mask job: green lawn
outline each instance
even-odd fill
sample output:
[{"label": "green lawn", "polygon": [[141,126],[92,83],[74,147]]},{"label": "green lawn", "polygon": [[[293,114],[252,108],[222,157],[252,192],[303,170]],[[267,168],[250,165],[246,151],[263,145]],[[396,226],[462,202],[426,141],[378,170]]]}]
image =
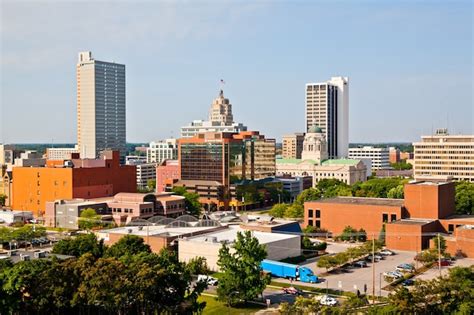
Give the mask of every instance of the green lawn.
[{"label": "green lawn", "polygon": [[204,310],[203,314],[210,315],[214,315],[229,314],[233,315],[248,314],[253,314],[259,310],[265,308],[262,306],[252,304],[248,304],[244,306],[236,307],[231,308],[225,305],[225,303],[216,300],[215,297],[201,295],[199,301],[206,301],[206,306]]}]

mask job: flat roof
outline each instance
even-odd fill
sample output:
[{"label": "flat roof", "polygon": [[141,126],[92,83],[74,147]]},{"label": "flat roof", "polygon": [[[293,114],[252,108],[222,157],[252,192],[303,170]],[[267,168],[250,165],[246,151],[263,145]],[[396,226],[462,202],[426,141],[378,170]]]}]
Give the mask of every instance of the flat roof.
[{"label": "flat roof", "polygon": [[[290,224],[298,223],[298,221],[292,220],[287,220],[273,219],[270,223],[269,221],[265,221],[265,219],[272,217],[263,215],[262,216],[254,215],[249,215],[248,218],[255,221],[250,221],[246,223],[242,221],[241,225],[246,226],[258,226],[269,227],[284,226]],[[260,219],[261,221],[258,220]]]},{"label": "flat roof", "polygon": [[[228,228],[214,232],[209,233],[185,239],[185,241],[196,242],[202,243],[203,242],[216,243],[220,243],[226,241],[230,243],[234,242],[237,237],[237,232],[243,232],[247,230],[238,226],[228,226]],[[295,238],[300,236],[298,235],[293,235],[276,233],[272,233],[256,231],[251,231],[252,235],[257,238],[260,244],[266,244],[271,243],[275,241],[285,240]]]},{"label": "flat roof", "polygon": [[166,225],[151,225],[147,226],[127,226],[110,229],[96,231],[100,234],[107,234],[111,233],[114,234],[127,234],[146,237],[147,236],[179,236],[208,230],[215,229],[217,226],[195,227],[166,227]]},{"label": "flat roof", "polygon": [[441,220],[454,220],[458,221],[473,222],[474,224],[474,215],[453,215]]},{"label": "flat roof", "polygon": [[328,198],[311,201],[308,202],[327,203],[345,204],[368,205],[374,205],[395,206],[404,206],[404,199],[376,198],[354,197],[335,197],[333,198]]},{"label": "flat roof", "polygon": [[411,225],[425,225],[433,222],[437,220],[433,220],[415,219],[402,219],[400,220],[395,221],[388,223],[390,224],[394,224]]},{"label": "flat roof", "polygon": [[441,182],[426,181],[422,180],[420,181],[411,181],[407,184],[413,185],[417,185],[434,186],[438,186],[450,184],[450,182],[446,182],[440,181]]}]

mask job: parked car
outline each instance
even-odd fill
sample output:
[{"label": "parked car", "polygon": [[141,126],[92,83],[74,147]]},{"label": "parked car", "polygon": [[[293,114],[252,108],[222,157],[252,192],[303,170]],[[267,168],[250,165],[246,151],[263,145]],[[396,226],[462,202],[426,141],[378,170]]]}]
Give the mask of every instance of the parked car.
[{"label": "parked car", "polygon": [[285,287],[282,289],[284,293],[288,294],[297,295],[302,295],[303,291],[299,289],[291,286],[292,287]]},{"label": "parked car", "polygon": [[[374,257],[374,261],[377,262],[381,260],[382,258],[382,256],[376,255]],[[367,261],[372,262],[373,258],[372,260],[372,255],[370,255],[372,254],[368,255],[366,259]]]},{"label": "parked car", "polygon": [[405,280],[401,283],[403,287],[404,286],[410,286],[414,285],[414,280],[410,279],[407,279]]},{"label": "parked car", "polygon": [[414,266],[411,264],[403,263],[405,264],[402,264],[398,265],[396,269],[403,272],[413,272],[414,270]]},{"label": "parked car", "polygon": [[380,255],[385,256],[390,256],[395,254],[394,252],[387,249],[383,249],[385,250],[381,250],[379,253]]},{"label": "parked car", "polygon": [[[451,261],[446,259],[442,259],[440,263],[441,263],[441,266],[449,266],[451,265]],[[437,263],[436,265],[438,265]]]},{"label": "parked car", "polygon": [[338,304],[337,300],[334,298],[327,295],[323,295],[323,296],[319,298],[319,301],[321,305],[328,306],[334,306]]},{"label": "parked car", "polygon": [[197,281],[200,281],[205,282],[210,285],[212,286],[216,286],[218,283],[218,279],[215,278],[207,275],[198,275]]},{"label": "parked car", "polygon": [[357,261],[353,263],[353,266],[356,267],[362,268],[367,267],[367,263],[366,262],[361,260],[362,261]]},{"label": "parked car", "polygon": [[384,272],[383,274],[384,276],[396,279],[398,279],[404,276],[401,273],[397,271],[390,271],[388,272]]}]

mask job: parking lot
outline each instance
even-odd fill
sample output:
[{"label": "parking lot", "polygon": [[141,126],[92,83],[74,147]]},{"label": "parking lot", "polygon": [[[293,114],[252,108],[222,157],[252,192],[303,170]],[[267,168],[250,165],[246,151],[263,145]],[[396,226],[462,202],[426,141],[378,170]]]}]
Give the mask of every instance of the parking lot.
[{"label": "parking lot", "polygon": [[[328,276],[324,277],[320,283],[312,284],[305,283],[304,285],[312,286],[322,288],[327,288],[337,290],[349,291],[354,293],[358,290],[362,293],[364,293],[364,285],[367,285],[367,293],[372,294],[372,284],[373,276],[372,263],[367,263],[367,267],[363,268],[352,268],[340,273],[330,273]],[[415,252],[408,252],[398,251],[394,256],[386,256],[385,259],[375,263],[375,291],[376,295],[388,296],[388,291],[380,290],[381,287],[385,287],[388,283],[384,281],[382,273],[395,270],[398,265],[404,263],[412,263],[415,256]],[[316,275],[324,274],[326,270],[316,266],[318,258],[309,260],[301,265],[311,268]],[[291,282],[284,279],[279,279],[279,281],[286,282]]]},{"label": "parking lot", "polygon": [[[460,258],[462,259],[457,259],[451,266],[447,267],[441,267],[441,273],[443,276],[448,274],[448,270],[453,267],[457,266],[464,267],[468,267],[474,265],[474,259],[470,258]],[[439,276],[439,270],[437,265],[434,266],[434,267],[419,275],[414,278],[414,279],[427,280],[431,280]]]}]

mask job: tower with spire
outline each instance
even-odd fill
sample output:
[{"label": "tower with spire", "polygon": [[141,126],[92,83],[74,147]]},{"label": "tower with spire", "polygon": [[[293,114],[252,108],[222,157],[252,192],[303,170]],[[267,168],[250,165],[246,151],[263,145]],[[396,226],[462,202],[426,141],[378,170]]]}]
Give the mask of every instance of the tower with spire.
[{"label": "tower with spire", "polygon": [[224,97],[224,93],[222,89],[221,89],[219,94],[217,98],[212,102],[209,113],[209,121],[223,125],[227,126],[232,125],[233,121],[232,106],[227,98]]},{"label": "tower with spire", "polygon": [[303,143],[302,160],[312,160],[316,162],[316,164],[320,165],[322,161],[328,159],[327,140],[326,142],[325,136],[321,128],[314,124],[308,131],[305,136]]}]

